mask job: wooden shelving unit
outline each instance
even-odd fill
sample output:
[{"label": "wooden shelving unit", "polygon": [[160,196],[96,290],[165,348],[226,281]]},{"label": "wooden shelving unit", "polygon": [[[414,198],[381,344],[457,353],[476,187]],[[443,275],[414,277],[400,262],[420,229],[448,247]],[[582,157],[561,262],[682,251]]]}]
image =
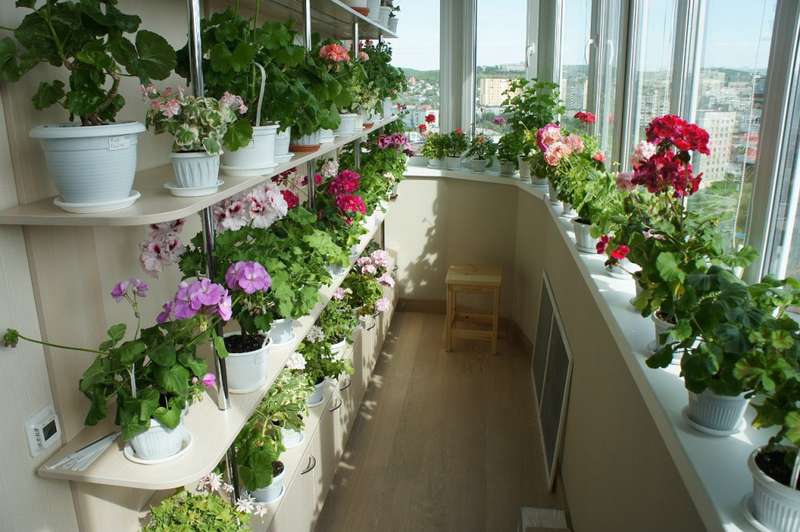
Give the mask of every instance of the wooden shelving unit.
[{"label": "wooden shelving unit", "polygon": [[91,214],[77,214],[69,213],[55,206],[50,198],[0,211],[0,225],[81,226],[138,226],[170,221],[194,214],[217,203],[256,186],[289,169],[327,155],[398,119],[397,115],[391,116],[375,123],[372,128],[344,137],[336,137],[334,142],[323,144],[318,151],[306,154],[296,154],[292,160],[277,167],[268,174],[245,178],[220,175],[224,183],[215,194],[194,198],[180,198],[173,196],[162,186],[173,179],[172,167],[167,165],[137,173],[133,188],[141,193],[141,198],[130,207],[120,210]]}]

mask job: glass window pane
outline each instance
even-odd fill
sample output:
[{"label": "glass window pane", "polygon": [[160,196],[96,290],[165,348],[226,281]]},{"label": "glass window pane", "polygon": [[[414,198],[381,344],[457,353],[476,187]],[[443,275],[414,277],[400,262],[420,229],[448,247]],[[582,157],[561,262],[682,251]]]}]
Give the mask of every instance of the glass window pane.
[{"label": "glass window pane", "polygon": [[562,17],[560,91],[565,107],[563,121],[567,126],[578,125],[573,123],[573,116],[576,112],[586,110],[587,106],[588,78],[589,73],[587,44],[590,37],[592,5],[591,0],[572,0],[563,3]]},{"label": "glass window pane", "polygon": [[400,21],[398,31],[402,38],[390,41],[393,48],[392,63],[404,69],[409,85],[408,91],[400,96],[399,103],[405,105],[408,111],[405,120],[406,128],[410,133],[412,143],[419,143],[423,140],[416,127],[425,122],[425,116],[431,113],[436,116],[436,121],[430,129],[437,131],[440,105],[440,52],[440,15],[439,2],[403,2],[401,8]]},{"label": "glass window pane", "polygon": [[670,113],[670,90],[672,79],[672,67],[674,48],[677,0],[650,0],[641,3],[638,19],[639,34],[635,47],[637,55],[637,63],[634,70],[632,115],[631,147],[645,138],[645,128],[652,118]]},{"label": "glass window pane", "polygon": [[599,76],[600,82],[599,87],[600,103],[598,112],[597,131],[599,137],[601,149],[608,154],[614,154],[614,133],[617,119],[616,112],[616,97],[620,50],[621,0],[612,0],[606,4],[606,28],[605,39],[602,44],[604,60],[599,70]]},{"label": "glass window pane", "polygon": [[704,40],[700,50],[701,62],[694,113],[695,121],[709,131],[711,156],[700,157],[696,170],[704,173],[702,189],[689,200],[690,208],[716,214],[721,219],[721,226],[728,248],[735,249],[744,242],[750,207],[756,158],[758,154],[759,130],[764,100],[767,66],[777,0],[709,0],[706,4]]},{"label": "glass window pane", "polygon": [[525,56],[526,40],[527,2],[516,0],[477,0],[476,90],[475,115],[476,133],[484,133],[498,140],[506,130],[506,126],[495,124],[492,120],[502,111],[501,104],[504,99],[503,95],[512,79],[524,78],[526,74]]}]

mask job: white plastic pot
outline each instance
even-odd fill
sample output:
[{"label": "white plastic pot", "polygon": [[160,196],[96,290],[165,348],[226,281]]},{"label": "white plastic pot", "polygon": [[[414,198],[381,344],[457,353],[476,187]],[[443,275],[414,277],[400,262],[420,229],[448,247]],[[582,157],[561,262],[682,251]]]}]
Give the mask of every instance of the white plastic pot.
[{"label": "white plastic pot", "polygon": [[[239,353],[229,352],[226,363],[228,385],[230,393],[249,393],[259,389],[266,384],[268,365],[267,361],[271,340],[270,335],[266,335],[261,348],[253,351]],[[224,335],[227,337],[241,334],[238,332],[233,332]]]},{"label": "white plastic pot", "polygon": [[248,146],[232,152],[225,152],[222,157],[223,170],[229,175],[236,176],[240,175],[246,177],[251,175],[255,171],[267,171],[277,166],[275,159],[277,125],[268,125],[253,128],[253,138]]},{"label": "white plastic pot", "polygon": [[426,158],[418,155],[414,155],[416,156],[411,156],[409,159],[409,163],[407,163],[411,166],[426,166],[428,161]]},{"label": "white plastic pot", "polygon": [[273,477],[271,484],[253,491],[252,495],[258,503],[270,503],[275,501],[281,497],[283,490],[286,466],[284,464],[284,468],[279,475]]},{"label": "white plastic pot", "polygon": [[391,7],[381,6],[379,9],[379,16],[378,21],[379,25],[384,27],[388,27],[389,21],[389,17],[391,13],[392,9]]},{"label": "white plastic pot", "polygon": [[397,31],[398,24],[399,20],[397,17],[393,17],[389,19],[389,29],[392,33],[396,33]]},{"label": "white plastic pot", "polygon": [[294,320],[290,319],[280,319],[272,322],[270,330],[268,334],[273,345],[282,345],[291,342],[295,336],[293,330]]},{"label": "white plastic pot", "polygon": [[764,473],[755,462],[756,457],[762,449],[756,449],[749,455],[748,466],[753,477],[753,492],[750,503],[750,507],[753,513],[753,517],[766,528],[775,532],[800,532],[800,491],[781,484]]},{"label": "white plastic pot", "polygon": [[720,432],[728,432],[735,431],[741,422],[749,401],[743,394],[736,396],[728,396],[718,395],[708,390],[698,394],[688,391],[689,401],[687,415],[695,424]]},{"label": "white plastic pot", "polygon": [[529,161],[524,159],[520,156],[518,160],[520,179],[526,181],[530,181],[531,177],[530,165]]},{"label": "white plastic pot", "polygon": [[137,458],[144,460],[160,460],[168,458],[177,454],[181,451],[186,431],[182,419],[174,429],[168,429],[154,419],[150,419],[150,428],[130,440],[130,444]]},{"label": "white plastic pot", "polygon": [[314,386],[314,391],[307,399],[307,405],[317,405],[322,401],[324,397],[324,393],[325,381],[319,383]]},{"label": "white plastic pot", "polygon": [[461,168],[461,157],[445,157],[445,165],[448,170],[457,170]]},{"label": "white plastic pot", "polygon": [[485,171],[487,167],[488,161],[483,159],[471,159],[468,163],[470,170],[477,173],[481,173]]},{"label": "white plastic pot", "polygon": [[320,135],[319,139],[322,144],[334,142],[335,138],[335,134],[333,130],[327,129],[320,130]]},{"label": "white plastic pot", "polygon": [[654,324],[656,339],[656,343],[658,347],[662,346],[665,342],[661,340],[662,334],[667,333],[676,326],[675,325],[658,317],[656,312],[650,315]]},{"label": "white plastic pot", "polygon": [[364,129],[364,125],[365,115],[361,113],[357,113],[355,118],[354,121],[353,133],[357,133],[363,130]]},{"label": "white plastic pot", "polygon": [[302,442],[303,438],[303,432],[296,430],[288,429],[281,427],[281,436],[282,442],[285,448],[288,449],[298,446]]},{"label": "white plastic pot", "polygon": [[336,358],[336,357],[341,358],[343,357],[348,345],[347,340],[341,340],[341,341],[331,345],[330,347],[332,355]]},{"label": "white plastic pot", "polygon": [[336,136],[347,136],[356,133],[358,130],[356,126],[358,117],[358,114],[352,113],[340,113],[340,125],[336,132]]},{"label": "white plastic pot", "polygon": [[571,204],[567,202],[563,202],[563,206],[562,215],[563,216],[567,218],[573,218],[578,216],[577,211],[575,211]]},{"label": "white plastic pot", "polygon": [[317,130],[312,133],[307,135],[303,135],[292,139],[291,146],[315,146],[320,144],[321,134],[321,130]]},{"label": "white plastic pot", "polygon": [[40,140],[45,156],[48,172],[64,202],[81,204],[111,202],[125,199],[130,197],[136,171],[138,137],[146,128],[137,121],[99,126],[81,126],[77,124],[58,124],[38,126],[31,130],[30,136]]},{"label": "white plastic pot", "polygon": [[276,157],[281,156],[286,156],[289,152],[289,147],[291,139],[291,128],[287,128],[283,131],[279,131],[276,135],[275,148],[275,153]]},{"label": "white plastic pot", "polygon": [[549,184],[549,180],[546,178],[542,178],[535,176],[531,176],[531,182],[533,186],[540,188],[547,188]]},{"label": "white plastic pot", "polygon": [[368,17],[374,21],[378,21],[380,17],[381,0],[367,0],[367,7],[369,11]]},{"label": "white plastic pot", "polygon": [[444,160],[442,159],[433,159],[429,158],[428,157],[427,162],[428,167],[436,169],[441,169],[444,165]]},{"label": "white plastic pot", "polygon": [[500,169],[500,175],[504,176],[513,177],[516,169],[513,161],[508,161],[503,160],[499,161]]},{"label": "white plastic pot", "polygon": [[345,3],[349,6],[355,8],[365,8],[369,5],[368,4],[367,0],[345,0]]},{"label": "white plastic pot", "polygon": [[548,180],[548,200],[552,205],[561,206],[561,202],[558,198],[558,194],[557,190],[551,181]]},{"label": "white plastic pot", "polygon": [[218,183],[219,179],[220,155],[210,155],[205,152],[181,152],[171,154],[171,160],[176,180],[177,187],[184,188],[214,187]]},{"label": "white plastic pot", "polygon": [[590,254],[596,254],[596,250],[597,238],[591,237],[591,224],[583,223],[576,218],[571,221],[574,229],[576,241],[576,247],[580,252]]},{"label": "white plastic pot", "polygon": [[382,113],[385,118],[389,118],[395,114],[395,104],[391,98],[385,98],[383,101],[383,106]]}]

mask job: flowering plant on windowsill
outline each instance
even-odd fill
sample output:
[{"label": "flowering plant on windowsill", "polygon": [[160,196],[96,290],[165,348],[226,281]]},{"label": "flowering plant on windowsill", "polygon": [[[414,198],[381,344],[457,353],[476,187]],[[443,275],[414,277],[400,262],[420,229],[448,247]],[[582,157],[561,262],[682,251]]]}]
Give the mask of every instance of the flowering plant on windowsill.
[{"label": "flowering plant on windowsill", "polygon": [[452,158],[461,157],[468,148],[469,144],[466,136],[460,128],[457,128],[446,136],[445,155]]},{"label": "flowering plant on windowsill", "polygon": [[487,161],[487,164],[491,164],[497,152],[497,145],[489,136],[482,134],[476,134],[473,138],[467,151],[466,156],[479,160]]}]

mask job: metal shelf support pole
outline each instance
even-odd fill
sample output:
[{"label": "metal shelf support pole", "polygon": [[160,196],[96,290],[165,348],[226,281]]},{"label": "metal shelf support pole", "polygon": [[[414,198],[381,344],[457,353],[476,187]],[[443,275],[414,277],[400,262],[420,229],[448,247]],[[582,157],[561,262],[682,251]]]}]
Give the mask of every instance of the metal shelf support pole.
[{"label": "metal shelf support pole", "polygon": [[[360,40],[359,23],[357,19],[353,23],[353,31],[352,29],[353,37],[353,61],[359,61],[360,45]],[[361,136],[353,142],[354,158],[354,162],[355,170],[360,170],[361,166]]]},{"label": "metal shelf support pole", "polygon": [[[190,68],[193,93],[196,97],[204,96],[204,84],[202,62],[201,24],[201,0],[187,0],[189,35],[189,42]],[[200,212],[204,239],[204,249],[206,260],[206,269],[208,277],[213,279],[215,266],[214,255],[214,243],[215,233],[213,213],[212,207],[207,207]],[[217,405],[220,410],[225,411],[229,409],[229,394],[225,361],[217,356],[213,344],[211,347],[217,380],[219,384],[217,392]],[[234,488],[231,499],[234,504],[239,495],[238,471],[235,466],[235,449],[231,446],[226,453],[225,466],[227,477]],[[222,332],[220,325],[218,333]]]},{"label": "metal shelf support pole", "polygon": [[[316,184],[315,180],[316,162],[316,158],[307,162],[307,206],[312,212],[316,212]],[[304,40],[304,42],[307,53],[310,53],[312,49],[312,21],[311,0],[305,0],[303,4]]]}]

